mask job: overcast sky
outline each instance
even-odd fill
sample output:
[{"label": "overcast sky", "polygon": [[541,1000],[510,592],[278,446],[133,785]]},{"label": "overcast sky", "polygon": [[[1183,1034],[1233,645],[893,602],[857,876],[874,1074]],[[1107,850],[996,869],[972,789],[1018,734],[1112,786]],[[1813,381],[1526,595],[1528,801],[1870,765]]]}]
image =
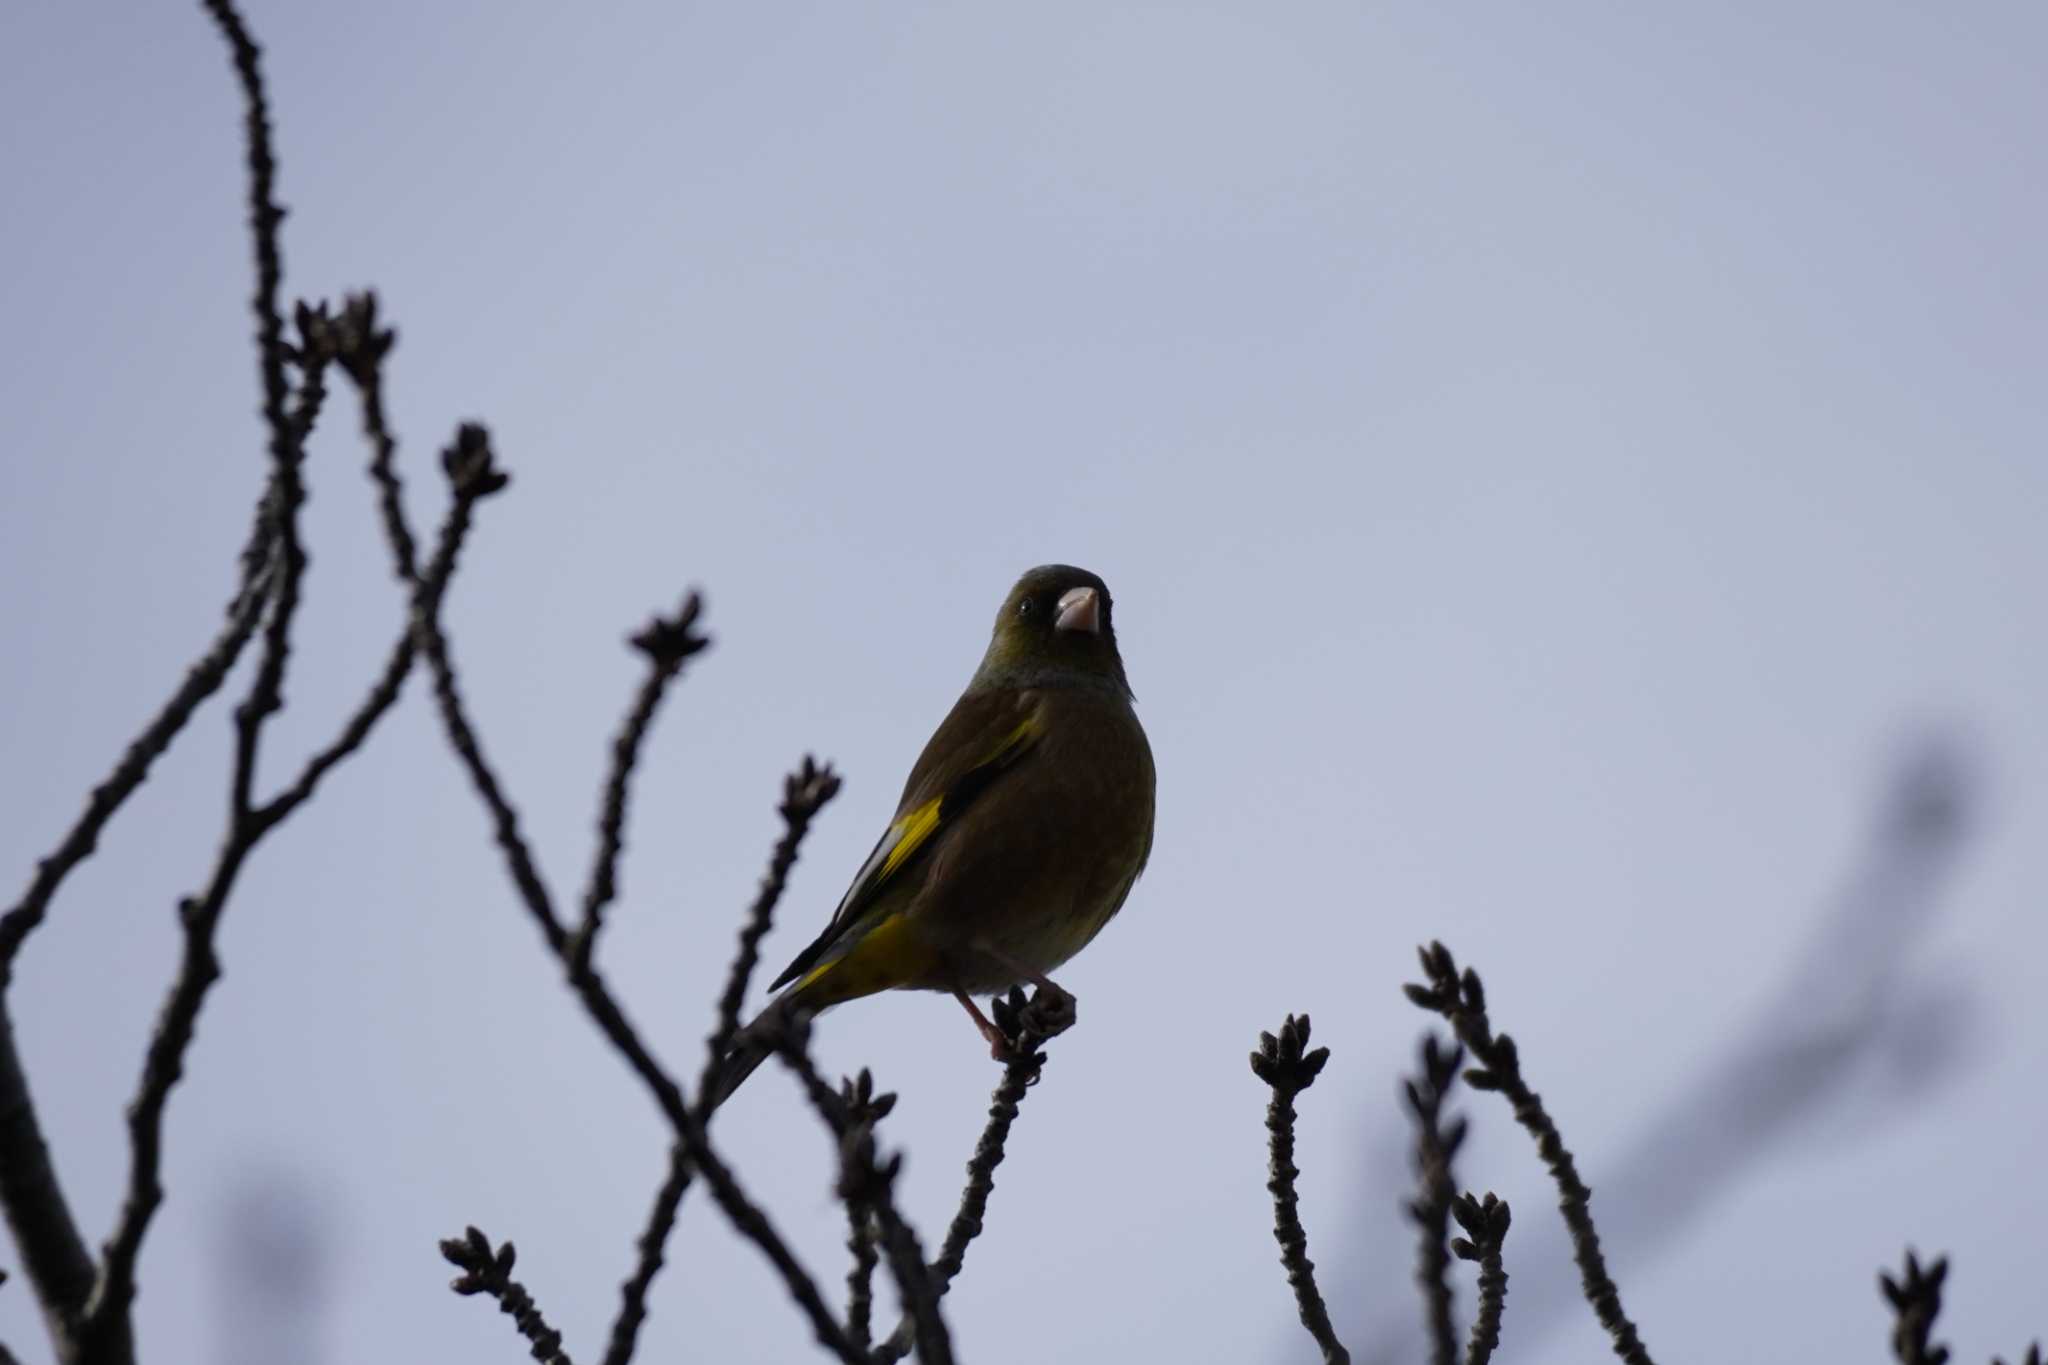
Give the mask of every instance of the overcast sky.
[{"label": "overcast sky", "polygon": [[[637,675],[622,636],[698,583],[715,637],[655,730],[605,962],[664,1057],[694,1069],[735,926],[775,834],[779,774],[813,750],[849,777],[797,869],[770,968],[810,940],[890,812],[909,762],[978,659],[996,602],[1021,568],[1064,559],[1104,575],[1161,776],[1155,857],[1121,918],[1061,976],[1082,1009],[1028,1103],[949,1315],[967,1360],[1307,1360],[1270,1235],[1254,1036],[1302,1009],[1337,1055],[1302,1107],[1303,1208],[1342,1322],[1411,1311],[1393,1094],[1423,1020],[1400,997],[1416,941],[1442,936],[1477,966],[1594,1189],[1652,1133],[1685,1169],[1687,1132],[1658,1129],[1779,994],[1867,853],[1874,810],[1912,738],[1932,727],[1973,755],[1980,811],[1911,946],[1913,971],[1968,1004],[1969,1040],[1912,1102],[1840,1108],[1759,1156],[1658,1253],[1609,1237],[1626,1304],[1661,1359],[1876,1359],[1889,1331],[1873,1276],[1907,1244],[1954,1253],[1946,1326],[1963,1359],[2016,1354],[2040,1330],[2048,780],[2048,460],[2048,162],[2041,5],[1379,6],[252,4],[279,125],[288,291],[313,298],[374,284],[402,334],[388,382],[416,517],[439,516],[434,454],[461,418],[486,419],[515,483],[484,510],[447,613],[478,718],[559,883],[581,879],[605,745]],[[222,928],[225,968],[168,1118],[168,1198],[143,1257],[139,1325],[152,1362],[223,1359],[252,1258],[222,1253],[224,1226],[278,1206],[321,1286],[305,1360],[522,1359],[508,1322],[450,1293],[433,1242],[472,1221],[520,1246],[520,1271],[580,1360],[596,1353],[664,1158],[658,1116],[555,979],[415,682],[372,746],[260,852]],[[235,85],[197,6],[28,4],[0,14],[0,641],[0,870],[22,882],[216,624],[260,474]],[[204,877],[225,805],[226,708],[215,706],[159,768],[25,951],[10,1001],[63,1178],[95,1243],[118,1206],[125,1101],[175,953],[174,901]],[[401,619],[344,400],[312,446],[308,600],[267,777],[280,781],[359,696]],[[956,1006],[910,995],[847,1007],[819,1025],[820,1060],[904,1092],[884,1138],[910,1151],[902,1198],[936,1242],[996,1073]],[[645,1359],[803,1358],[810,1341],[765,1266],[693,1195],[653,1302]],[[743,1174],[835,1292],[843,1272],[828,1145],[784,1077],[764,1075],[719,1120]],[[1516,1200],[1508,1271],[1550,1215],[1539,1169],[1495,1103],[1461,1178]],[[1511,1293],[1507,1345],[1533,1363],[1594,1358],[1590,1312],[1521,1337]],[[0,1289],[0,1337],[28,1362],[48,1352],[22,1278]]]}]

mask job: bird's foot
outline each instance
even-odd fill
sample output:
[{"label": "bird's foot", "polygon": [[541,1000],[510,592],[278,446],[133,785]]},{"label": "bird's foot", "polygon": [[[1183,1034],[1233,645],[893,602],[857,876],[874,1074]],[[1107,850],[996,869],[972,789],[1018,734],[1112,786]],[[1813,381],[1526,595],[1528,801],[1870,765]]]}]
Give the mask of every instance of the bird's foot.
[{"label": "bird's foot", "polygon": [[1013,988],[1007,995],[994,998],[991,1003],[995,1024],[1004,1044],[999,1051],[992,1045],[993,1056],[1006,1063],[1026,1061],[1038,1057],[1038,1046],[1075,1026],[1078,1017],[1076,997],[1048,980],[1040,978],[1037,988],[1027,1000],[1021,987]]}]

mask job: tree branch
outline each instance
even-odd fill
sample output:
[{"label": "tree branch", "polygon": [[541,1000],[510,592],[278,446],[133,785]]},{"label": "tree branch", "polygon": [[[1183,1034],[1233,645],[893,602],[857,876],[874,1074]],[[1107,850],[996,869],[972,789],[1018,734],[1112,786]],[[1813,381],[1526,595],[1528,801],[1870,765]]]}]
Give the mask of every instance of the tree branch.
[{"label": "tree branch", "polygon": [[[849,1082],[837,1093],[822,1079],[808,1053],[809,1021],[800,1014],[780,1016],[780,1031],[775,1040],[779,1056],[797,1077],[814,1108],[838,1142],[841,1171],[837,1191],[848,1209],[870,1210],[879,1230],[881,1243],[904,1302],[920,1360],[929,1365],[953,1365],[950,1334],[939,1308],[940,1288],[925,1261],[919,1239],[897,1207],[893,1197],[894,1181],[901,1168],[901,1153],[880,1160],[873,1131],[876,1121],[894,1107],[894,1094],[872,1097],[872,1079],[864,1071],[861,1084]],[[868,1092],[869,1103],[854,1107],[862,1089]]]},{"label": "tree branch", "polygon": [[[766,933],[811,820],[837,794],[841,781],[828,765],[818,765],[807,755],[797,769],[785,777],[780,812],[785,824],[740,937],[740,944],[721,1003],[721,1023],[713,1036],[698,1108],[700,1122],[709,1116],[701,1101],[709,1083],[709,1076],[737,1028],[738,1011],[758,955],[758,943]],[[663,1263],[666,1241],[693,1173],[685,1149],[679,1144],[671,1149],[668,1174],[656,1197],[647,1225],[636,1245],[639,1253],[634,1273],[621,1285],[622,1303],[612,1329],[605,1365],[626,1365],[635,1350],[638,1329],[646,1315],[646,1296]]]},{"label": "tree branch", "polygon": [[517,1252],[509,1240],[494,1252],[486,1235],[472,1225],[462,1238],[445,1239],[440,1246],[445,1259],[465,1272],[450,1283],[451,1291],[463,1296],[486,1294],[498,1302],[501,1311],[513,1318],[519,1333],[531,1343],[531,1356],[545,1365],[574,1365],[567,1353],[561,1349],[561,1333],[550,1327],[525,1287],[510,1278]]},{"label": "tree branch", "polygon": [[1442,1107],[1455,1083],[1466,1053],[1460,1045],[1446,1049],[1434,1033],[1421,1041],[1418,1074],[1404,1083],[1404,1092],[1416,1129],[1413,1162],[1419,1190],[1406,1209],[1420,1231],[1416,1277],[1423,1294],[1434,1365],[1457,1365],[1459,1357],[1453,1318],[1453,1291],[1448,1276],[1451,1254],[1447,1243],[1455,1189],[1451,1164],[1467,1133],[1466,1120],[1457,1117],[1447,1127],[1442,1121]]},{"label": "tree branch", "polygon": [[[993,1001],[992,1019],[1010,1042],[1003,1077],[992,1095],[987,1122],[966,1168],[968,1177],[959,1206],[932,1269],[936,1293],[942,1298],[962,1269],[968,1245],[982,1232],[996,1169],[1004,1159],[1007,1139],[1026,1092],[1038,1082],[1046,1059],[1039,1046],[1074,1026],[1072,998],[1037,990],[1027,1003],[1020,987]],[[915,1322],[906,1314],[886,1341],[875,1350],[875,1359],[886,1364],[906,1357],[915,1342]]]},{"label": "tree branch", "polygon": [[1611,1337],[1616,1354],[1631,1365],[1653,1365],[1635,1327],[1622,1310],[1618,1290],[1607,1270],[1590,1209],[1591,1192],[1579,1177],[1574,1162],[1540,1100],[1523,1079],[1514,1042],[1507,1034],[1494,1035],[1486,1010],[1483,987],[1477,973],[1468,969],[1460,976],[1451,953],[1439,942],[1418,950],[1429,984],[1404,987],[1412,1003],[1443,1016],[1480,1065],[1466,1072],[1466,1081],[1475,1089],[1498,1091],[1509,1100],[1517,1120],[1531,1135],[1560,1192],[1560,1210],[1569,1229],[1584,1294]]},{"label": "tree branch", "polygon": [[1479,1263],[1479,1300],[1465,1357],[1465,1365],[1486,1365],[1499,1344],[1508,1278],[1503,1266],[1502,1251],[1512,1215],[1508,1204],[1489,1192],[1482,1201],[1467,1193],[1458,1197],[1451,1210],[1468,1236],[1451,1241],[1451,1249],[1459,1258]]},{"label": "tree branch", "polygon": [[1296,1095],[1310,1087],[1329,1059],[1328,1048],[1305,1051],[1310,1035],[1309,1017],[1288,1015],[1278,1036],[1262,1032],[1259,1049],[1250,1055],[1252,1071],[1271,1088],[1266,1124],[1269,1134],[1270,1160],[1268,1188],[1274,1198],[1275,1235],[1301,1320],[1331,1365],[1348,1365],[1350,1355],[1336,1335],[1314,1277],[1314,1264],[1306,1255],[1307,1236],[1299,1218],[1296,1182],[1299,1172],[1293,1161]]},{"label": "tree branch", "polygon": [[1943,1286],[1948,1268],[1946,1257],[1938,1257],[1924,1267],[1910,1248],[1906,1254],[1903,1274],[1898,1280],[1883,1271],[1879,1275],[1881,1291],[1894,1312],[1894,1325],[1891,1342],[1893,1354],[1902,1365],[1944,1365],[1950,1354],[1946,1347],[1933,1343],[1932,1331],[1941,1307]]},{"label": "tree branch", "polygon": [[[422,591],[415,607],[415,629],[435,680],[435,691],[450,740],[490,813],[515,887],[565,971],[570,984],[605,1037],[645,1085],[668,1121],[691,1164],[702,1174],[728,1220],[771,1261],[822,1344],[850,1363],[860,1359],[809,1275],[763,1213],[753,1205],[708,1140],[702,1121],[691,1111],[682,1092],[644,1044],[586,953],[576,953],[523,837],[517,817],[485,755],[463,707],[439,614],[443,593]],[[696,615],[694,597],[675,618],[659,620],[633,642],[651,659],[654,676],[666,681],[676,671],[665,662],[667,656],[686,657],[703,646],[689,631]],[[480,428],[465,428],[474,432],[475,459],[470,464],[500,488],[506,477],[491,468],[487,441]],[[615,745],[615,766],[631,756]],[[451,452],[451,474],[464,460]],[[644,707],[637,701],[626,730]]]}]

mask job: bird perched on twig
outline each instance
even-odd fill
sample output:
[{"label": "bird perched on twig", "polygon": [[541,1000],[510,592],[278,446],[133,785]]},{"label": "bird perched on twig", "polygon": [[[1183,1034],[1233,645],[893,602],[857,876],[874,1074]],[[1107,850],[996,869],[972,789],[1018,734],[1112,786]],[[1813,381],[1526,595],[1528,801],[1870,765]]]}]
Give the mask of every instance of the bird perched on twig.
[{"label": "bird perched on twig", "polygon": [[896,812],[823,931],[771,984],[779,993],[738,1036],[713,1079],[706,1099],[721,1104],[769,1054],[787,1020],[887,989],[946,991],[961,1003],[998,1057],[1007,1055],[1007,1040],[971,997],[1029,983],[1064,997],[1049,975],[1089,943],[1123,904],[1150,856],[1156,771],[1117,647],[1110,594],[1102,579],[1084,569],[1050,564],[1026,572],[1005,597],[981,665],[912,768]]}]

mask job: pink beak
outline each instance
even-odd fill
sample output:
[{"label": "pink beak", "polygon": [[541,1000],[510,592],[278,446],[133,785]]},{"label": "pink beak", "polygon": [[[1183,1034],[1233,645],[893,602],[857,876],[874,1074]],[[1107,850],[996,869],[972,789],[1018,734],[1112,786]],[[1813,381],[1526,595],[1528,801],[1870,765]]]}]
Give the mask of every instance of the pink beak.
[{"label": "pink beak", "polygon": [[1100,632],[1100,609],[1099,596],[1095,589],[1083,586],[1070,589],[1058,600],[1055,628],[1059,630],[1084,630],[1092,634]]}]

